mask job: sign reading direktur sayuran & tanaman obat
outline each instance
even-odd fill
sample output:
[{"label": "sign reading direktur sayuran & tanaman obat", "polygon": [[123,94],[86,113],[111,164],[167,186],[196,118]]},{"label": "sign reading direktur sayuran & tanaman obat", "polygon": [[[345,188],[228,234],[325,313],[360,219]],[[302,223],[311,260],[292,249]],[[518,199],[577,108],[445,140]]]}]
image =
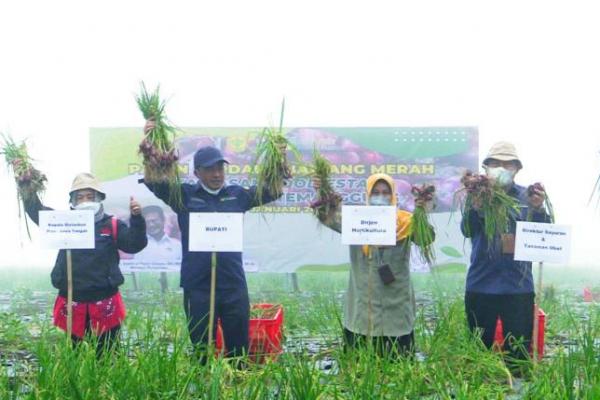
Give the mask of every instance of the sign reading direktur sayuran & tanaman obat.
[{"label": "sign reading direktur sayuran & tanaman obat", "polygon": [[517,222],[515,244],[515,260],[521,261],[542,262],[565,264],[569,262],[571,243],[571,227],[564,225],[524,222]]}]

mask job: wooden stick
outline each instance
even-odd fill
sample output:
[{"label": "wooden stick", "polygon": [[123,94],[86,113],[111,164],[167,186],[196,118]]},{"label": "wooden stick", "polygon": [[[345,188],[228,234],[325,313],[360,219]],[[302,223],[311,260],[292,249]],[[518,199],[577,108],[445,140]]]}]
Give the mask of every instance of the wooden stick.
[{"label": "wooden stick", "polygon": [[137,279],[135,272],[131,272],[131,275],[134,288],[134,291],[139,291],[139,289]]},{"label": "wooden stick", "polygon": [[296,272],[293,272],[289,274],[289,275],[291,279],[293,291],[295,293],[299,293],[300,291],[298,279],[298,276]]},{"label": "wooden stick", "polygon": [[160,276],[159,280],[161,288],[161,293],[165,294],[168,290],[168,282],[167,273],[165,272],[160,272]]},{"label": "wooden stick", "polygon": [[368,259],[369,259],[368,264],[368,308],[367,321],[368,325],[367,330],[367,337],[369,340],[370,344],[373,332],[373,320],[372,316],[373,312],[372,301],[372,270],[373,268],[371,260],[372,258],[372,252],[377,248],[369,246],[368,249],[369,254]]},{"label": "wooden stick", "polygon": [[211,276],[210,297],[209,316],[208,339],[208,344],[209,358],[212,354],[213,344],[213,337],[215,306],[216,280],[217,253],[212,251],[211,258]]},{"label": "wooden stick", "polygon": [[70,340],[72,333],[73,311],[73,292],[72,269],[72,257],[71,250],[67,248],[66,252],[67,264],[67,286],[68,291],[67,296],[67,336]]}]

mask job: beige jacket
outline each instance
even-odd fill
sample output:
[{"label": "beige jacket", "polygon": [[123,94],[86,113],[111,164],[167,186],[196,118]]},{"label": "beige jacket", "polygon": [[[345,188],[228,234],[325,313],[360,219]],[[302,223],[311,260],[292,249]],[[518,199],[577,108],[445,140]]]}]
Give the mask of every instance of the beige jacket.
[{"label": "beige jacket", "polygon": [[[345,298],[343,327],[354,333],[369,336],[385,336],[396,337],[406,335],[412,332],[414,328],[416,306],[414,292],[410,276],[409,264],[411,243],[409,236],[399,234],[400,239],[395,246],[382,247],[370,246],[367,252],[364,246],[350,246],[350,255],[351,265],[348,289]],[[319,215],[321,223],[337,232],[341,232],[341,206],[330,210],[329,215]],[[408,232],[412,214],[404,211],[399,211],[398,220],[398,232]],[[388,264],[395,278],[392,283],[385,285],[379,276],[378,269],[383,264]],[[367,185],[369,193],[373,186],[371,177]],[[394,182],[390,178],[388,182],[391,186],[394,194]],[[377,178],[386,180],[385,176]]]}]

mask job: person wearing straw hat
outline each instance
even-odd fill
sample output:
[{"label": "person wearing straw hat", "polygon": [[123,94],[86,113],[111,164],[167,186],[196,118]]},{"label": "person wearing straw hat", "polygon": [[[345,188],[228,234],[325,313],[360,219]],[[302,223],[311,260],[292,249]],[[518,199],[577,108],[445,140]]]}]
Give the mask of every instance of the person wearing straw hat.
[{"label": "person wearing straw hat", "polygon": [[520,214],[511,214],[508,232],[496,236],[493,242],[489,244],[483,229],[483,215],[479,211],[482,204],[475,204],[463,214],[461,229],[464,236],[471,239],[472,253],[466,281],[465,310],[470,330],[479,333],[484,344],[489,348],[493,347],[496,326],[498,317],[502,320],[505,340],[504,348],[509,354],[508,361],[527,358],[532,337],[534,300],[535,296],[531,262],[514,261],[514,253],[516,221],[551,222],[544,206],[545,194],[544,190],[536,190],[532,193],[514,182],[515,176],[523,167],[514,145],[507,142],[500,142],[493,145],[483,162],[484,173],[503,187],[507,194],[515,198],[520,205]]},{"label": "person wearing straw hat", "polygon": [[[95,249],[72,249],[73,279],[73,307],[72,338],[75,343],[79,342],[88,334],[97,335],[97,355],[101,355],[105,349],[111,348],[117,343],[121,324],[125,317],[126,310],[118,288],[125,281],[119,267],[119,249],[129,254],[141,251],[147,244],[145,221],[141,214],[141,205],[132,197],[129,206],[131,215],[129,226],[124,222],[106,214],[103,205],[106,195],[101,189],[99,181],[90,173],[80,173],[74,179],[69,195],[70,208],[76,210],[90,210],[94,212],[95,226]],[[52,285],[59,290],[54,306],[53,321],[56,326],[67,331],[67,292],[66,251],[60,249],[51,276]],[[39,211],[52,209],[43,205],[37,197],[25,204],[26,213],[37,225],[39,222]]]},{"label": "person wearing straw hat", "polygon": [[[378,355],[387,355],[393,357],[412,354],[414,350],[415,297],[410,275],[410,253],[412,238],[411,233],[412,213],[402,210],[397,210],[396,221],[396,246],[350,246],[351,267],[348,288],[345,298],[343,326],[344,342],[347,349],[359,348],[372,343]],[[397,206],[397,201],[394,180],[387,174],[373,174],[367,180],[367,205],[376,206]],[[329,210],[319,209],[317,216],[322,224],[339,233],[342,229],[340,201],[330,206]],[[321,185],[320,178],[312,177],[313,187],[317,193]],[[429,206],[422,200],[416,200],[416,206]]]}]

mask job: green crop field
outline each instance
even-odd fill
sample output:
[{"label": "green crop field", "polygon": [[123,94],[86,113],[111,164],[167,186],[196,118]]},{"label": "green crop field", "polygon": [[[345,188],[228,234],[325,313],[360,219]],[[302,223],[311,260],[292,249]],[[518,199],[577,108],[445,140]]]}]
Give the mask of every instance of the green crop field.
[{"label": "green crop field", "polygon": [[377,357],[368,347],[361,351],[344,352],[341,340],[341,308],[348,275],[344,267],[328,268],[311,266],[298,273],[299,291],[294,291],[289,276],[274,274],[250,274],[248,278],[252,302],[281,303],[284,308],[285,351],[277,359],[261,364],[248,363],[245,369],[235,369],[234,361],[214,358],[205,366],[200,365],[191,350],[182,307],[182,294],[176,286],[179,274],[169,275],[170,291],[161,295],[157,274],[137,275],[138,290],[133,290],[131,277],[127,276],[122,290],[128,310],[119,350],[112,356],[96,360],[94,346],[86,344],[73,349],[62,332],[51,326],[51,311],[55,294],[49,283],[48,271],[7,269],[0,271],[0,399],[304,399],[600,399],[600,306],[583,302],[582,292],[584,285],[600,292],[600,282],[592,270],[547,269],[541,304],[547,315],[545,357],[526,377],[513,378],[505,367],[500,354],[488,351],[467,331],[463,307],[462,293],[465,276],[461,268],[448,268],[432,274],[413,275],[418,305],[416,336],[417,352],[415,358],[396,361],[390,357]]}]

